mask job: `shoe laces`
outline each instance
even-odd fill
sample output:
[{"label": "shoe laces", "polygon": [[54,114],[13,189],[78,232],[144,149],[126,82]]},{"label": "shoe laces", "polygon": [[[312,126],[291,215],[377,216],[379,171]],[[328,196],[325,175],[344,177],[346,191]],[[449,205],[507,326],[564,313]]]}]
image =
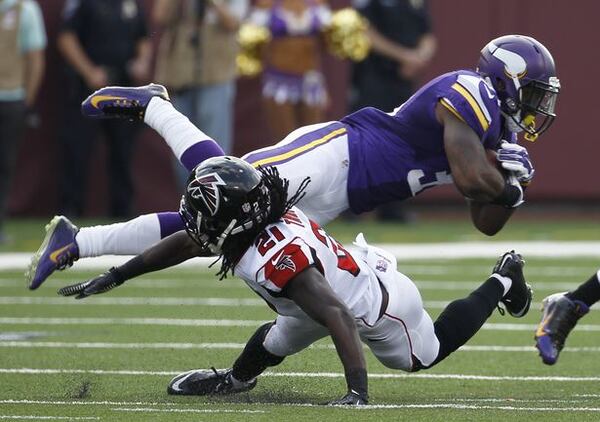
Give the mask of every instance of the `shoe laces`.
[{"label": "shoe laces", "polygon": [[114,114],[118,117],[127,118],[133,117],[137,117],[141,114],[139,109],[141,106],[140,102],[136,100],[121,100],[123,101],[118,101],[113,105],[108,105],[102,108],[102,111],[107,114]]},{"label": "shoe laces", "polygon": [[223,372],[219,372],[214,366],[210,368],[214,373],[216,377],[219,381],[215,388],[215,393],[217,393],[225,389],[231,385],[231,381],[229,377],[231,372],[232,371]]}]

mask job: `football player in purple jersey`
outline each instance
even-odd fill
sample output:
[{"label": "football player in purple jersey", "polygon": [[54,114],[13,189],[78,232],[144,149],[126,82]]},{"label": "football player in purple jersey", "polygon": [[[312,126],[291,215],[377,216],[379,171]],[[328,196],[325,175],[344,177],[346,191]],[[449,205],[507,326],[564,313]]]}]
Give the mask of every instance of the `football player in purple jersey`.
[{"label": "football player in purple jersey", "polygon": [[[541,43],[528,36],[510,35],[491,40],[481,51],[476,70],[458,70],[441,75],[423,86],[406,102],[388,113],[369,106],[339,120],[298,128],[276,145],[251,152],[241,157],[255,167],[276,167],[282,176],[288,179],[294,191],[308,175],[312,181],[299,205],[306,215],[323,225],[345,210],[361,213],[393,200],[410,198],[433,186],[453,183],[468,201],[474,226],[486,235],[493,235],[501,229],[517,207],[523,203],[524,188],[534,177],[534,169],[526,149],[515,142],[521,131],[526,139],[534,140],[547,129],[555,118],[555,104],[560,88],[551,54]],[[57,269],[64,269],[79,258],[110,254],[138,254],[161,239],[185,227],[177,212],[144,215],[127,222],[78,229],[66,217],[56,216],[46,228],[46,235],[27,272],[28,287],[35,289]],[[208,158],[223,154],[217,143],[194,126],[170,104],[166,90],[157,84],[139,88],[106,87],[91,95],[82,105],[82,112],[91,118],[140,118],[161,135],[180,161],[190,170]],[[494,153],[499,161],[492,163],[487,157]]]}]

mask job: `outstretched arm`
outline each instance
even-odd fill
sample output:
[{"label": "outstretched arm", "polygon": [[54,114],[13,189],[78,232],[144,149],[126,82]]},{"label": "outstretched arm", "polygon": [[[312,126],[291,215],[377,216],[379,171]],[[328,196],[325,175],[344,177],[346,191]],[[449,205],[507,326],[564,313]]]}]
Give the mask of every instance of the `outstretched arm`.
[{"label": "outstretched arm", "polygon": [[168,268],[183,262],[193,257],[205,255],[205,251],[191,239],[185,231],[180,231],[162,240],[142,253],[116,268],[112,268],[94,279],[64,287],[57,292],[64,296],[71,296],[77,294],[77,299],[81,299],[94,294],[104,293],[124,283],[125,281],[143,274]]},{"label": "outstretched arm", "polygon": [[358,396],[366,403],[368,397],[368,393],[366,365],[361,343],[356,328],[353,315],[343,302],[337,297],[322,274],[315,267],[309,267],[289,281],[285,288],[284,293],[300,307],[311,318],[328,329],[344,368],[349,394],[353,393]]}]

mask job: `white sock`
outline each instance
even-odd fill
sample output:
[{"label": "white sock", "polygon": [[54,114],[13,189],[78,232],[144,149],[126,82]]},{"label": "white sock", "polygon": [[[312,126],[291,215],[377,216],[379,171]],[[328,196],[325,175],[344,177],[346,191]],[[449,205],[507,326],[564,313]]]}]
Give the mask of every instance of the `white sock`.
[{"label": "white sock", "polygon": [[494,278],[498,280],[502,285],[504,289],[503,297],[507,294],[510,289],[512,285],[512,281],[510,278],[493,273],[490,277],[490,278]]},{"label": "white sock", "polygon": [[153,97],[150,101],[146,109],[144,121],[147,124],[161,135],[172,150],[178,160],[180,160],[183,153],[193,145],[212,138],[199,129],[185,116],[174,108],[170,102],[158,97]]},{"label": "white sock", "polygon": [[157,242],[161,239],[161,229],[159,220],[157,214],[149,214],[138,217],[126,222],[88,227],[84,227],[80,229],[76,236],[76,240],[79,250],[79,258],[100,256],[108,254],[121,255],[136,255],[142,252]]}]

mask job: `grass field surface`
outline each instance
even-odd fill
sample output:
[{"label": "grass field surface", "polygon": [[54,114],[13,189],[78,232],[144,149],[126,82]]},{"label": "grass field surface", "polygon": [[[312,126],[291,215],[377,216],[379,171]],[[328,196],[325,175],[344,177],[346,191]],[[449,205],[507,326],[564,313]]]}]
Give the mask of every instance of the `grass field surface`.
[{"label": "grass field surface", "polygon": [[[238,279],[216,280],[215,271],[189,268],[159,272],[129,282],[114,291],[80,301],[56,295],[58,287],[89,278],[98,272],[70,270],[56,274],[36,292],[27,291],[21,272],[0,271],[0,420],[200,421],[351,420],[369,421],[394,420],[461,421],[504,420],[600,421],[600,375],[597,362],[600,350],[600,313],[593,309],[573,332],[559,361],[553,368],[542,364],[533,346],[533,331],[540,318],[540,301],[550,293],[572,288],[595,272],[600,264],[594,259],[527,259],[525,274],[534,289],[534,304],[528,316],[518,320],[495,312],[483,329],[464,347],[432,370],[409,374],[384,368],[367,350],[371,404],[363,409],[332,408],[320,405],[345,393],[342,365],[329,339],[324,339],[264,374],[253,391],[230,397],[174,397],[166,395],[166,385],[175,374],[194,368],[229,367],[260,323],[274,318],[273,312]],[[427,309],[434,319],[449,301],[463,297],[487,278],[494,264],[494,259],[402,261],[398,267],[418,284]],[[561,233],[561,239],[598,240],[575,224],[554,227],[545,233]],[[332,226],[338,237],[349,239],[353,233],[346,226]],[[430,240],[440,239],[435,228],[420,233]],[[377,241],[387,241],[388,229],[378,228]],[[32,242],[40,227],[29,227]],[[457,227],[449,234],[459,236]],[[361,227],[368,235],[370,227]]]}]

